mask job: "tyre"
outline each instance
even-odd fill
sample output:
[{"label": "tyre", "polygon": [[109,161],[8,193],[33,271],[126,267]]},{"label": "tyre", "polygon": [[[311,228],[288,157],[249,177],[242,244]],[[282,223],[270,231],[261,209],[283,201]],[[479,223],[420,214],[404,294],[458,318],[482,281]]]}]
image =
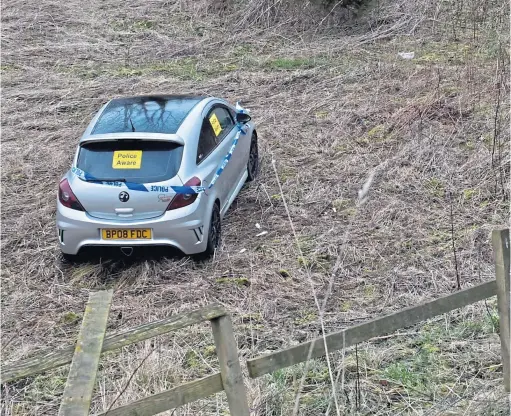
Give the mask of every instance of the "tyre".
[{"label": "tyre", "polygon": [[207,245],[205,251],[196,256],[200,259],[206,259],[212,257],[214,254],[216,249],[220,246],[221,238],[221,223],[220,210],[219,206],[216,202],[213,207],[207,239]]},{"label": "tyre", "polygon": [[76,262],[79,258],[79,255],[75,255],[64,253],[62,251],[61,255],[64,262],[68,263],[72,263]]},{"label": "tyre", "polygon": [[247,178],[247,182],[252,182],[257,176],[259,169],[259,161],[257,136],[254,132],[252,135],[250,148],[249,159],[247,163],[247,171],[248,175]]}]

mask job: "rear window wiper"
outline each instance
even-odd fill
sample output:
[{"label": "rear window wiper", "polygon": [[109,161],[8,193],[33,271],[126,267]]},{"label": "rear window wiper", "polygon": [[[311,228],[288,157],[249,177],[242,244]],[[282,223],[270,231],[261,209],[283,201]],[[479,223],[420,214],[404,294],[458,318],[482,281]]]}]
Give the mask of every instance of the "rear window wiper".
[{"label": "rear window wiper", "polygon": [[87,178],[86,181],[89,182],[126,182],[126,179],[124,178],[99,178],[93,177],[95,178]]}]

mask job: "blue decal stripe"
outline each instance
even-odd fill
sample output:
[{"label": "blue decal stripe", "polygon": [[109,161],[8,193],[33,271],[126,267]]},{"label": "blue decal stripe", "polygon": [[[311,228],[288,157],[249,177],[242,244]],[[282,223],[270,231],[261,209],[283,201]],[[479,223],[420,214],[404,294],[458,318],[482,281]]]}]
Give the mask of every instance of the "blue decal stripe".
[{"label": "blue decal stripe", "polygon": [[149,190],[142,184],[126,182],[125,185],[126,185],[128,189],[136,191],[149,192]]}]

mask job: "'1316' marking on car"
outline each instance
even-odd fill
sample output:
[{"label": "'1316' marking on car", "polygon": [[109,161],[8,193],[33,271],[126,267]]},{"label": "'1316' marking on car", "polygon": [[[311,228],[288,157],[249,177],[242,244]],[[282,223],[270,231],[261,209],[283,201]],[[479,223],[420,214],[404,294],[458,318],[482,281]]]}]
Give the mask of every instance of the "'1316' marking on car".
[{"label": "'1316' marking on car", "polygon": [[151,186],[150,192],[169,192],[169,187],[161,186]]}]

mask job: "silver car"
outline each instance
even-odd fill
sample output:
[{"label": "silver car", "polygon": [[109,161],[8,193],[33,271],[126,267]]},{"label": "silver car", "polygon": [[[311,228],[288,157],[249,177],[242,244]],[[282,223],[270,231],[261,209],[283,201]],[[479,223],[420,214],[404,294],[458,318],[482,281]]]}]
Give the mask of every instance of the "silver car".
[{"label": "silver car", "polygon": [[197,254],[206,257],[212,255],[219,244],[221,236],[221,220],[244,184],[255,179],[259,166],[256,128],[246,110],[218,98],[194,96],[159,95],[130,97],[110,100],[95,116],[82,136],[71,168],[60,181],[57,205],[57,228],[59,244],[64,257],[71,261],[84,247],[103,246],[119,247],[124,254],[130,255],[136,246],[168,246],[176,248],[188,255]]}]

